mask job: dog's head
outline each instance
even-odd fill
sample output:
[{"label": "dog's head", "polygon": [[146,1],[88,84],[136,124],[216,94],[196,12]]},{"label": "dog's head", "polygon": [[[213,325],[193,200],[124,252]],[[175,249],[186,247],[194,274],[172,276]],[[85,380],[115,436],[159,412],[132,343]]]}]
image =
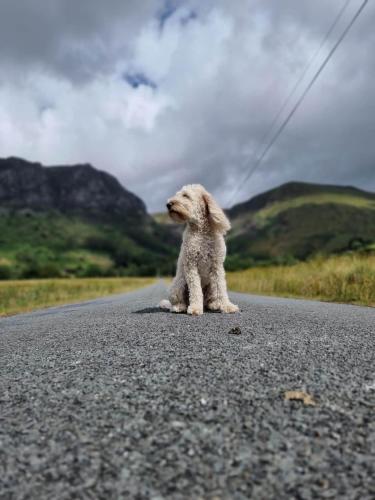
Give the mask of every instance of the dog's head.
[{"label": "dog's head", "polygon": [[230,224],[222,209],[219,206],[210,193],[205,190],[204,187],[198,184],[186,185],[171,198],[167,202],[167,207],[170,216],[175,222],[182,223],[188,223],[197,227],[209,227],[214,231],[224,234],[230,229]]}]

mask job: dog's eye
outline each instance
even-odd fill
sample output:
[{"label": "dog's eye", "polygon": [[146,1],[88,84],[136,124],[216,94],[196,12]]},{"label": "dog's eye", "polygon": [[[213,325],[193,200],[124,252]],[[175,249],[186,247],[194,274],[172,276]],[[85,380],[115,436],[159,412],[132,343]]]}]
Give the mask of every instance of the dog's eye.
[{"label": "dog's eye", "polygon": [[183,193],[183,195],[182,196],[188,199],[190,199],[190,197],[187,193]]}]

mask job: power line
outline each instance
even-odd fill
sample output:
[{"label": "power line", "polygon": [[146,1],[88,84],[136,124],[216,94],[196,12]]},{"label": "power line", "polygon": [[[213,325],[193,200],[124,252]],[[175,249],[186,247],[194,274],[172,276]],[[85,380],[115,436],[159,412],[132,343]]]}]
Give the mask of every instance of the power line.
[{"label": "power line", "polygon": [[[255,172],[268,152],[279,137],[291,119],[302,103],[308,93],[318,78],[341,43],[364,9],[369,0],[364,0],[359,8],[328,54],[313,77],[300,97],[267,145],[260,156],[257,159],[252,169],[247,173],[242,182],[238,187],[230,201],[229,206],[233,203],[235,197],[244,185]],[[333,30],[339,19],[349,3],[348,1],[344,6],[338,17],[330,28],[329,33]],[[268,136],[281,113],[287,104],[283,105],[282,110],[278,112],[277,117],[272,123],[272,127],[266,136]],[[296,87],[299,85],[299,80]]]},{"label": "power line", "polygon": [[335,28],[349,4],[352,0],[346,0],[343,6],[340,10],[331,26],[323,38],[317,49],[312,56],[308,62],[305,66],[301,74],[279,109],[266,132],[263,136],[260,142],[258,147],[252,156],[252,160],[254,160],[258,157],[266,143],[266,141],[269,136],[274,128],[280,117],[292,98],[306,75],[308,71],[314,62]]}]

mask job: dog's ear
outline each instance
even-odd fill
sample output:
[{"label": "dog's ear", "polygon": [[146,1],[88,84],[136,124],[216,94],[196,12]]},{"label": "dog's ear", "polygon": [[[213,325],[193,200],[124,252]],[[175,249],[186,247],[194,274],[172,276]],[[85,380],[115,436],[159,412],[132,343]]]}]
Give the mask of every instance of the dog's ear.
[{"label": "dog's ear", "polygon": [[204,192],[202,196],[206,206],[207,216],[210,223],[214,229],[224,234],[232,228],[228,219],[214,198],[208,192]]}]

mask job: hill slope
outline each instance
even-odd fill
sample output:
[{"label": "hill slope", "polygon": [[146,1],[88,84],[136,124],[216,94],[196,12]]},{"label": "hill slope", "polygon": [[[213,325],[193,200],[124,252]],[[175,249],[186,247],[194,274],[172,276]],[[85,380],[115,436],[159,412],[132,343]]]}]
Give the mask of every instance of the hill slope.
[{"label": "hill slope", "polygon": [[240,261],[290,261],[294,259],[303,260],[317,253],[330,254],[367,246],[375,242],[375,193],[366,192],[356,188],[292,182],[271,190],[234,207],[227,211],[233,227],[228,239],[228,247],[230,255],[229,263],[238,268]]},{"label": "hill slope", "polygon": [[170,231],[154,221],[149,215],[142,200],[127,190],[112,176],[89,165],[47,167],[16,158],[0,159],[0,277],[46,277],[59,275],[138,274],[154,274],[158,271],[171,272],[171,249],[175,240]]}]

